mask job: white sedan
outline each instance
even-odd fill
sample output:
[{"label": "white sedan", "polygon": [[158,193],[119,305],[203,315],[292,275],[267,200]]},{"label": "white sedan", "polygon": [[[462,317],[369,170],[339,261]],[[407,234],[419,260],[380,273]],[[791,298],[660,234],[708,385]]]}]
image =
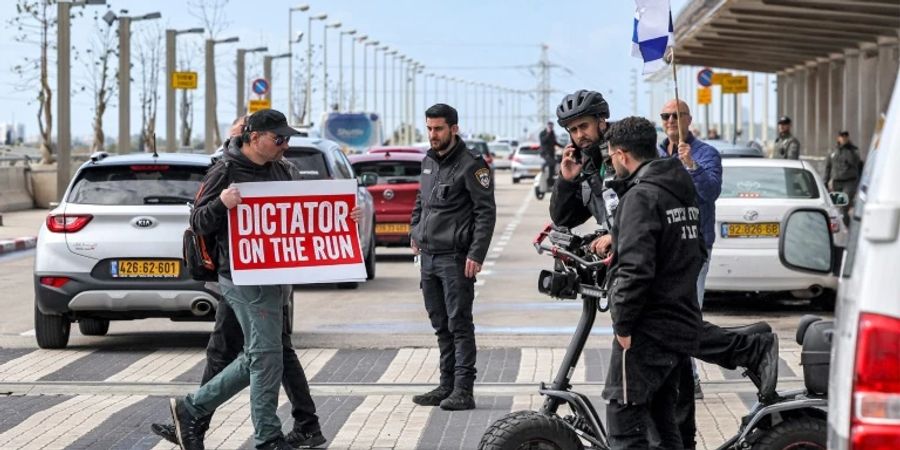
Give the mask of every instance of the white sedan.
[{"label": "white sedan", "polygon": [[787,212],[798,207],[814,207],[827,211],[831,219],[830,226],[837,246],[845,247],[847,239],[847,231],[837,206],[827,191],[821,178],[810,164],[804,161],[755,158],[730,158],[722,160],[723,170],[722,192],[716,203],[715,243],[713,249],[706,284],[706,291],[771,292],[789,292],[798,298],[816,298],[826,303],[833,300],[838,279],[832,275],[812,275],[789,270],[779,260],[778,240],[782,220]]}]

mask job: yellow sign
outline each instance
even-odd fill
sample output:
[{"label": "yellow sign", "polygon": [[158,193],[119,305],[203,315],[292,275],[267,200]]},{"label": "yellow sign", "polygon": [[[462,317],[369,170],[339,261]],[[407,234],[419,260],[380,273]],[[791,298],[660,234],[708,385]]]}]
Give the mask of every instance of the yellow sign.
[{"label": "yellow sign", "polygon": [[748,93],[748,76],[734,76],[722,79],[722,94],[733,94]]},{"label": "yellow sign", "polygon": [[712,99],[712,95],[711,88],[707,87],[701,87],[697,89],[697,103],[701,105],[707,105],[711,103]]},{"label": "yellow sign", "polygon": [[722,83],[722,79],[725,78],[731,77],[731,75],[732,74],[723,72],[721,73],[715,72],[712,76],[711,81],[713,85],[721,85]]},{"label": "yellow sign", "polygon": [[196,72],[173,72],[171,82],[172,88],[177,89],[196,89],[198,77]]},{"label": "yellow sign", "polygon": [[271,109],[271,101],[266,99],[259,99],[255,100],[251,99],[249,102],[249,107],[248,109],[251,114],[264,109]]}]

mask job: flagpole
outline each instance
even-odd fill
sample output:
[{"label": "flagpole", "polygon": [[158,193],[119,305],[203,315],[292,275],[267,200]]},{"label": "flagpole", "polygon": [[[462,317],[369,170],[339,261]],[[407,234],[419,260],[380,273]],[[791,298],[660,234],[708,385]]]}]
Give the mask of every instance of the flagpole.
[{"label": "flagpole", "polygon": [[671,64],[673,73],[674,87],[676,104],[676,108],[675,112],[679,139],[679,144],[684,143],[684,138],[682,128],[680,122],[680,102],[678,86],[677,73],[677,69],[675,61],[675,51],[674,47],[670,47],[669,51],[670,51],[669,55],[671,60]]}]

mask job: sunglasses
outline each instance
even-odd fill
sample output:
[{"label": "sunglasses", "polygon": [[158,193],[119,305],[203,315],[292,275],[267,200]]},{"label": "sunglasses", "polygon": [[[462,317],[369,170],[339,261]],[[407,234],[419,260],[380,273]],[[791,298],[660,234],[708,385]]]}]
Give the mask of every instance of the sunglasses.
[{"label": "sunglasses", "polygon": [[[676,113],[672,112],[674,113],[662,113],[661,112],[660,117],[663,122],[667,121],[671,118],[677,118],[677,117]],[[688,116],[691,114],[684,112],[678,113],[682,116]]]},{"label": "sunglasses", "polygon": [[272,137],[273,142],[276,146],[280,146],[284,144],[284,143],[288,141],[289,137],[285,136],[274,135],[276,136]]}]

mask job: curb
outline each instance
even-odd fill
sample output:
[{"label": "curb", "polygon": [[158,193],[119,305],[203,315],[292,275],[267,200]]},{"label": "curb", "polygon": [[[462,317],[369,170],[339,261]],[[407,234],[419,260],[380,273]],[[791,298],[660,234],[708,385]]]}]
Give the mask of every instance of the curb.
[{"label": "curb", "polygon": [[37,242],[37,237],[20,237],[22,238],[8,239],[0,239],[0,255],[8,254],[13,252],[30,249],[35,247]]}]

